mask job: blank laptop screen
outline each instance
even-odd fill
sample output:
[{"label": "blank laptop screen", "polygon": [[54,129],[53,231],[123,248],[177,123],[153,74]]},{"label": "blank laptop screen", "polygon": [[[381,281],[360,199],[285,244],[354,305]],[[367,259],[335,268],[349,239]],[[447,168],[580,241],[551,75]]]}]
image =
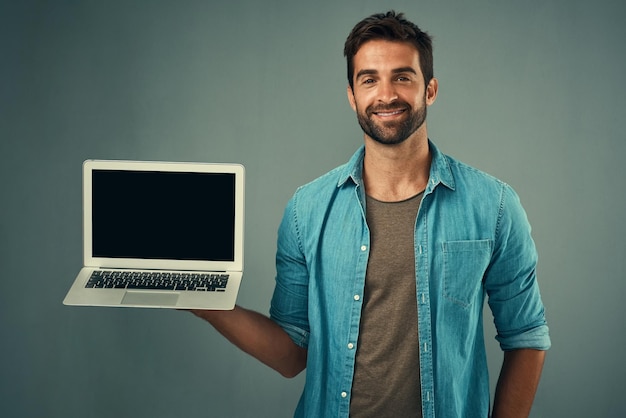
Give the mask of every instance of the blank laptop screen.
[{"label": "blank laptop screen", "polygon": [[92,221],[93,257],[228,261],[234,260],[235,198],[235,175],[231,173],[201,173],[111,170],[93,170],[92,175]]}]

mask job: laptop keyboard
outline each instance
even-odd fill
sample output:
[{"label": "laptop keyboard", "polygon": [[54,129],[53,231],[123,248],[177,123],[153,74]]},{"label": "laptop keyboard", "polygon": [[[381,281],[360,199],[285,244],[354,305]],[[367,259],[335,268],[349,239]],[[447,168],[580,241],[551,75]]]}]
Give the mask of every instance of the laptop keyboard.
[{"label": "laptop keyboard", "polygon": [[111,288],[134,289],[168,290],[187,291],[209,291],[224,292],[228,281],[228,274],[222,273],[217,274],[213,273],[193,273],[159,272],[125,271],[113,270],[95,270],[92,274],[85,287],[88,288]]}]

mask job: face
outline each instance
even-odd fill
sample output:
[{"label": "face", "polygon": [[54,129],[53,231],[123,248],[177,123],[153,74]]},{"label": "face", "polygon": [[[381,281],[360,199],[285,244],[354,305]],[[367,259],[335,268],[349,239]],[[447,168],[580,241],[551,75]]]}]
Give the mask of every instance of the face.
[{"label": "face", "polygon": [[354,57],[354,89],[348,88],[348,96],[352,107],[356,112],[358,121],[365,134],[374,141],[389,145],[399,144],[411,137],[421,129],[425,129],[425,122],[428,106],[434,102],[437,90],[437,79],[432,79],[428,86],[424,86],[423,76],[420,69],[418,52],[411,44],[378,40],[374,40],[363,44]]}]

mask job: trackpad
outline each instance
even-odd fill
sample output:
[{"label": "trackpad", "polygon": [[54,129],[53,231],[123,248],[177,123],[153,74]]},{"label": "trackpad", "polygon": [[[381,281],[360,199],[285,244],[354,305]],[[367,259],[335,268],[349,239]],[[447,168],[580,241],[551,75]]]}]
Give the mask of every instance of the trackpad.
[{"label": "trackpad", "polygon": [[152,292],[126,292],[122,300],[122,305],[158,306],[175,306],[179,295],[176,293]]}]

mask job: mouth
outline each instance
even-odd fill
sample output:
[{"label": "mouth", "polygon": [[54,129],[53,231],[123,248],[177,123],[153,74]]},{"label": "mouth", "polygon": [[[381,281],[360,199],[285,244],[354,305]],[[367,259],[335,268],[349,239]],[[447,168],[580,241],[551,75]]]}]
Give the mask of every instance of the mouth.
[{"label": "mouth", "polygon": [[375,108],[371,109],[369,113],[374,116],[383,119],[393,119],[402,115],[408,111],[408,106],[400,106],[399,108],[397,103],[396,106],[391,107],[391,106],[386,107],[382,106]]},{"label": "mouth", "polygon": [[380,117],[391,117],[396,116],[402,114],[407,110],[403,109],[398,109],[396,110],[376,111],[371,113]]}]

